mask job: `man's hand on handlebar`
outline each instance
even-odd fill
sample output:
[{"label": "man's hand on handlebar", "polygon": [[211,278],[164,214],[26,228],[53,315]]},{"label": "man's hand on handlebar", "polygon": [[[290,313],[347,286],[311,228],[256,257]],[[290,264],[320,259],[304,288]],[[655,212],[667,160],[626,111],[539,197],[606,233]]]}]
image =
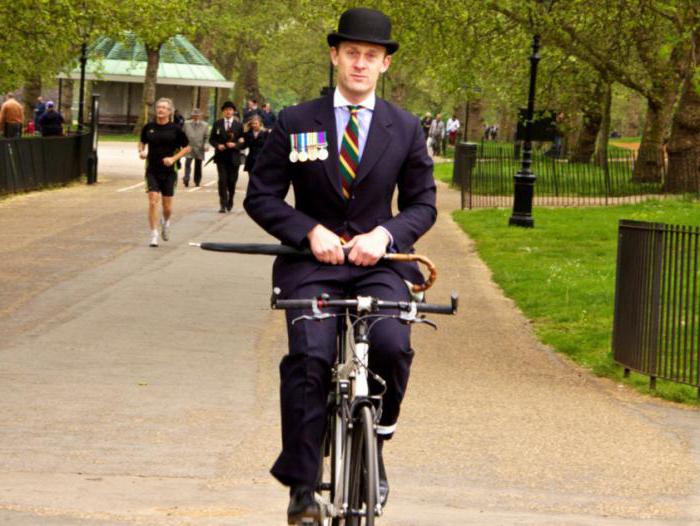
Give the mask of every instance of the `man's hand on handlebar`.
[{"label": "man's hand on handlebar", "polygon": [[345,260],[345,256],[343,250],[340,238],[334,233],[319,223],[307,235],[311,250],[316,259],[323,263],[336,265],[343,264]]},{"label": "man's hand on handlebar", "polygon": [[368,233],[355,236],[344,246],[350,249],[348,256],[348,260],[353,264],[359,266],[373,266],[385,255],[387,247],[390,241],[386,231],[380,228],[376,228]]}]

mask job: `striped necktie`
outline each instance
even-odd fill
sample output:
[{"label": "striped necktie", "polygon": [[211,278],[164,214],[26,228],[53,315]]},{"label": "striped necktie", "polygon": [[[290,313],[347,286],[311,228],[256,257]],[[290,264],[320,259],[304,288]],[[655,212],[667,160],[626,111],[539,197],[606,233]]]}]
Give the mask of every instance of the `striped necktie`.
[{"label": "striped necktie", "polygon": [[340,152],[340,169],[342,190],[346,203],[350,198],[352,186],[356,176],[359,163],[359,126],[358,113],[361,108],[359,105],[355,106],[352,105],[348,107],[350,113],[350,117],[343,136]]}]

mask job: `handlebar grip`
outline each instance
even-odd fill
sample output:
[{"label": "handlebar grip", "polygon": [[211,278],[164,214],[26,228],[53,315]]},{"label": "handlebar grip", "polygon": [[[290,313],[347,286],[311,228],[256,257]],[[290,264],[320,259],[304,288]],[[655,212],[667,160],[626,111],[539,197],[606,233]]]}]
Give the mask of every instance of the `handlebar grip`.
[{"label": "handlebar grip", "polygon": [[277,300],[272,303],[272,308],[282,310],[287,309],[305,309],[312,308],[316,300],[304,299],[288,299],[286,300]]},{"label": "handlebar grip", "polygon": [[443,305],[423,303],[417,304],[417,311],[420,312],[442,314],[453,314],[457,312],[458,306],[458,294],[453,292],[451,296],[451,305]]}]

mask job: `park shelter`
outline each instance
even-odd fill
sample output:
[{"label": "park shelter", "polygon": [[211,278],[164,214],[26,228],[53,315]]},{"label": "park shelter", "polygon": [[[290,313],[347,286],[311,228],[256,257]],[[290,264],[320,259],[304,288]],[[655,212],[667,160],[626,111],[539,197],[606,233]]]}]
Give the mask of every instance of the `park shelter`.
[{"label": "park shelter", "polygon": [[[135,124],[141,107],[144,81],[147,63],[147,56],[144,44],[131,33],[126,33],[118,40],[105,36],[98,37],[89,48],[85,79],[91,83],[92,94],[100,94],[100,127],[127,128]],[[156,91],[156,98],[167,97],[173,100],[176,108],[187,117],[193,107],[200,107],[211,98],[205,95],[205,90],[232,90],[234,83],[227,80],[202,54],[197,48],[182,35],[176,35],[168,40],[161,48]],[[80,67],[58,75],[59,82],[65,79],[80,80]],[[208,114],[208,108],[202,108],[204,115]],[[74,90],[74,98],[77,98],[77,85]]]}]

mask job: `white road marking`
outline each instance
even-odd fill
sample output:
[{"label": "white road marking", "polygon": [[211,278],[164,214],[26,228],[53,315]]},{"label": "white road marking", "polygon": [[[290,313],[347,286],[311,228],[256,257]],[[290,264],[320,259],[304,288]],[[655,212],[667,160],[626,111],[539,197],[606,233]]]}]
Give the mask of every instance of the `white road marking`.
[{"label": "white road marking", "polygon": [[127,187],[116,190],[118,192],[123,192],[131,190],[145,185],[145,182],[140,182],[140,183]]}]

